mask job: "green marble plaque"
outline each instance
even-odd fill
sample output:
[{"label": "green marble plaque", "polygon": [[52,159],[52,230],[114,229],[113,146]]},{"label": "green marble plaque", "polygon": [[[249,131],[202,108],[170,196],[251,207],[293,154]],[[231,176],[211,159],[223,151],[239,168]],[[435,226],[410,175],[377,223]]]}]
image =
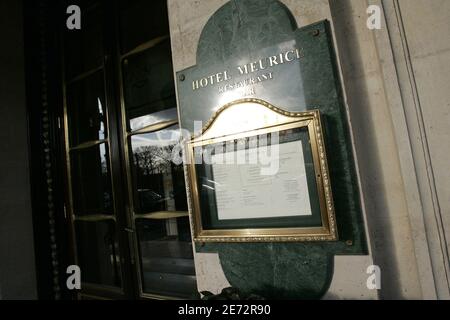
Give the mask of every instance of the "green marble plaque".
[{"label": "green marble plaque", "polygon": [[347,118],[343,102],[330,30],[328,21],[321,21],[302,28],[297,28],[296,22],[288,8],[277,0],[235,0],[227,3],[212,16],[204,27],[198,44],[196,65],[177,73],[177,88],[181,127],[194,133],[194,121],[206,123],[218,109],[227,103],[242,98],[258,98],[287,111],[305,111],[318,108],[322,115],[338,232],[340,241],[334,242],[308,243],[210,243],[196,246],[197,252],[218,252],[225,275],[232,285],[247,293],[255,293],[270,298],[320,298],[326,291],[333,276],[333,256],[366,254],[366,246],[362,220],[360,202]]}]

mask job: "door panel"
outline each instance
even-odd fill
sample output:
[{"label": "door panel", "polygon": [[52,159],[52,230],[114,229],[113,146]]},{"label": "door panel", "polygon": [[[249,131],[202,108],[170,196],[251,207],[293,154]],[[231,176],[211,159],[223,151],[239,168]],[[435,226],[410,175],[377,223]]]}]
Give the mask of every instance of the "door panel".
[{"label": "door panel", "polygon": [[104,27],[106,20],[104,2],[95,1],[66,1],[66,8],[70,5],[75,4],[79,5],[81,10],[82,15],[81,19],[82,23],[80,30],[65,32],[64,38],[65,52],[65,74],[68,79],[72,79],[86,72],[88,72],[102,65],[105,53],[104,47],[105,41]]},{"label": "door panel", "polygon": [[125,105],[126,124],[127,130],[135,131],[146,127],[165,117],[166,120],[177,119],[176,112],[176,103],[174,82],[172,65],[170,53],[170,40],[166,35],[149,41],[144,45],[143,50],[126,54],[122,61],[123,87]]},{"label": "door panel", "polygon": [[68,195],[66,206],[71,227],[74,261],[81,269],[81,294],[95,295],[99,292],[106,297],[110,294],[115,297],[124,297],[124,280],[130,278],[123,274],[123,252],[127,250],[119,240],[123,226],[118,223],[115,196],[115,187],[112,166],[121,165],[111,161],[110,139],[114,139],[109,130],[111,101],[107,99],[107,86],[105,58],[105,35],[106,17],[105,4],[101,1],[83,1],[80,5],[84,22],[80,31],[64,31],[63,36],[65,69],[63,77],[64,107],[65,152]]},{"label": "door panel", "polygon": [[197,296],[194,262],[185,188],[183,167],[172,162],[172,151],[180,139],[167,17],[166,1],[135,0],[131,1],[86,1],[81,2],[83,22],[81,31],[63,31],[65,71],[63,76],[65,151],[68,197],[66,203],[71,230],[75,264],[80,265],[82,282],[81,297],[113,298],[192,298]]},{"label": "door panel", "polygon": [[102,214],[113,214],[113,201],[111,179],[109,160],[109,149],[106,143],[102,143],[85,149],[73,150],[70,152],[73,195],[74,205],[74,213],[77,215]]},{"label": "door panel", "polygon": [[140,261],[142,288],[144,293],[193,298],[196,294],[196,282],[186,196],[183,167],[179,165],[174,165],[171,159],[172,150],[175,144],[179,142],[180,137],[178,124],[167,128],[153,132],[134,135],[130,137],[129,141],[131,149],[131,168],[134,217],[136,226],[138,246],[138,256]]},{"label": "door panel", "polygon": [[75,226],[76,242],[78,253],[79,266],[82,271],[83,281],[88,283],[116,287],[121,287],[121,272],[118,251],[118,243],[116,233],[116,222],[112,219],[100,221],[85,221],[79,220],[75,221]]},{"label": "door panel", "polygon": [[99,141],[107,138],[106,121],[106,104],[104,82],[104,76],[103,71],[99,70],[81,81],[75,81],[67,85],[67,104],[71,106],[68,110],[68,120],[70,140],[70,146],[74,147],[90,141]]},{"label": "door panel", "polygon": [[138,281],[141,297],[166,297],[193,298],[197,297],[196,281],[183,169],[182,165],[175,165],[172,159],[172,151],[181,139],[178,123],[170,45],[170,39],[164,36],[153,39],[130,53],[125,53],[121,58],[122,84],[123,141],[125,145],[130,206],[130,214],[134,223]]},{"label": "door panel", "polygon": [[70,204],[69,208],[70,220],[72,224],[73,240],[75,251],[75,261],[81,269],[82,292],[87,283],[91,289],[97,285],[111,287],[122,288],[123,280],[120,254],[122,249],[119,245],[117,232],[120,228],[117,223],[114,198],[113,181],[111,173],[111,158],[109,144],[107,119],[108,107],[105,101],[104,81],[103,72],[99,71],[80,77],[66,85],[66,151],[68,184]]},{"label": "door panel", "polygon": [[196,281],[189,223],[188,216],[181,216],[177,218],[170,218],[166,217],[152,219],[152,218],[136,219],[136,225],[139,244],[139,257],[140,257],[143,292],[151,294],[157,294],[165,296],[173,296],[183,298],[196,298],[197,294],[196,287]]}]

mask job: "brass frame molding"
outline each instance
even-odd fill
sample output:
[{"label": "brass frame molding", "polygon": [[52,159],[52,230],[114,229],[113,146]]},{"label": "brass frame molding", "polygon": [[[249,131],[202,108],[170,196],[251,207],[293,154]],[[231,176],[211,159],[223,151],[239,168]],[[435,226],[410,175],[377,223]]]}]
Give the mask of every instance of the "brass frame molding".
[{"label": "brass frame molding", "polygon": [[[203,128],[201,134],[193,137],[186,144],[186,163],[188,179],[188,199],[193,221],[193,237],[195,242],[288,242],[311,241],[336,241],[338,237],[337,232],[334,208],[322,128],[319,110],[312,110],[304,112],[288,112],[274,106],[261,99],[241,99],[228,104],[219,109]],[[307,132],[311,149],[315,184],[317,188],[317,206],[320,210],[320,225],[300,227],[296,225],[284,227],[250,228],[207,228],[202,218],[200,193],[199,189],[194,149],[234,140],[301,128]]]}]

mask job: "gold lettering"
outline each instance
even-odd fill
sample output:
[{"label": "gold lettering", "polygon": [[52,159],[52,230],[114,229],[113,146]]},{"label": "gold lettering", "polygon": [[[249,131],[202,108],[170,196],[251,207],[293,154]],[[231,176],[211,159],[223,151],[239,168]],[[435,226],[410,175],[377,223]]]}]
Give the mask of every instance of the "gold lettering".
[{"label": "gold lettering", "polygon": [[296,55],[297,59],[300,59],[304,57],[303,49],[296,49],[295,52],[296,50]]},{"label": "gold lettering", "polygon": [[[304,57],[303,48],[298,48],[282,52],[276,55],[267,57],[241,66],[237,66],[240,75],[245,75],[250,74],[282,64],[296,60]],[[226,69],[225,71],[210,75],[192,82],[192,89],[193,91],[226,81],[230,80],[233,78]],[[254,78],[250,78],[231,84],[226,84],[218,88],[220,94],[227,91],[251,85],[265,80],[273,79],[273,73],[269,72],[258,76]]]},{"label": "gold lettering", "polygon": [[293,54],[294,56],[295,52],[292,50],[285,53],[285,60],[289,62],[293,61],[295,58],[295,56],[291,58],[289,58],[289,54]]},{"label": "gold lettering", "polygon": [[259,68],[260,70],[264,70],[267,68],[267,64],[266,66],[263,66],[263,60],[264,60],[268,59],[267,58],[259,60]]},{"label": "gold lettering", "polygon": [[258,71],[258,69],[256,65],[256,62],[252,62],[251,64],[250,62],[250,72],[252,73]]},{"label": "gold lettering", "polygon": [[245,65],[242,67],[243,66],[238,66],[239,71],[241,75],[246,74],[248,74],[248,67],[249,66]]},{"label": "gold lettering", "polygon": [[196,80],[192,82],[193,90],[194,91],[198,89],[199,89],[199,84],[198,80]]},{"label": "gold lettering", "polygon": [[274,65],[278,65],[277,58],[277,56],[273,56],[269,57],[270,66],[273,67]]},{"label": "gold lettering", "polygon": [[202,88],[207,86],[208,84],[208,82],[207,78],[202,78],[200,81],[200,85]]}]

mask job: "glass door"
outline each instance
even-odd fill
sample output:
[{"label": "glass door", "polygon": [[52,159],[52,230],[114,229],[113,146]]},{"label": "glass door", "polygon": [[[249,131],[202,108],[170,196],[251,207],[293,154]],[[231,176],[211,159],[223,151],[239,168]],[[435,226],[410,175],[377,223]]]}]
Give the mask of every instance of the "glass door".
[{"label": "glass door", "polygon": [[66,205],[72,232],[74,260],[81,270],[82,286],[81,297],[134,298],[197,298],[197,293],[190,228],[187,205],[183,166],[174,164],[171,157],[172,149],[180,140],[167,16],[166,1],[133,0],[129,1],[82,1],[82,29],[78,31],[65,31],[63,36],[65,68],[64,79],[64,119],[67,171],[68,200]]},{"label": "glass door", "polygon": [[167,19],[165,1],[160,1],[161,8],[153,7],[153,11],[160,9],[158,28],[152,28],[153,21],[145,28],[137,27],[134,19],[130,19],[134,12],[146,12],[145,7],[149,10],[152,4],[146,1],[136,1],[126,5],[121,12],[121,35],[135,34],[134,40],[122,35],[119,61],[121,74],[122,131],[129,196],[129,211],[133,225],[135,252],[137,258],[136,269],[138,275],[139,293],[141,297],[168,297],[197,298],[197,291],[189,220],[185,187],[183,166],[174,164],[172,160],[172,150],[180,140],[171,54],[171,49]]},{"label": "glass door", "polygon": [[176,296],[190,298],[196,293],[196,283],[183,169],[182,165],[175,165],[172,161],[172,150],[180,140],[170,49],[169,37],[160,37],[150,42],[140,50],[123,56],[121,60],[122,72],[123,104],[124,138],[129,191],[130,209],[135,232],[136,252],[139,262],[138,268],[140,291],[141,295]]},{"label": "glass door", "polygon": [[81,30],[63,32],[64,60],[63,90],[64,96],[64,121],[67,187],[66,213],[71,226],[74,263],[80,267],[82,286],[80,298],[93,297],[128,298],[133,296],[131,267],[129,265],[129,251],[127,247],[126,218],[123,212],[123,205],[118,196],[121,182],[114,173],[120,165],[113,156],[118,153],[117,133],[114,129],[114,102],[109,92],[112,84],[107,62],[108,51],[106,44],[107,35],[105,31],[107,23],[105,3],[98,1],[83,1],[80,5],[82,12],[83,24]]}]

